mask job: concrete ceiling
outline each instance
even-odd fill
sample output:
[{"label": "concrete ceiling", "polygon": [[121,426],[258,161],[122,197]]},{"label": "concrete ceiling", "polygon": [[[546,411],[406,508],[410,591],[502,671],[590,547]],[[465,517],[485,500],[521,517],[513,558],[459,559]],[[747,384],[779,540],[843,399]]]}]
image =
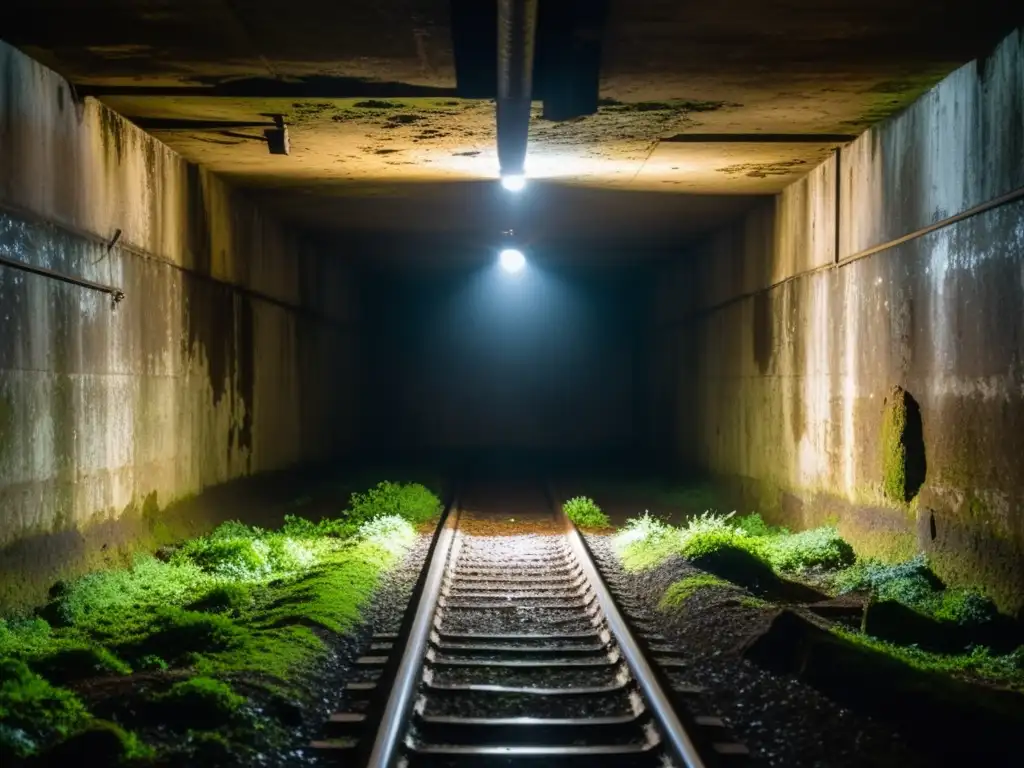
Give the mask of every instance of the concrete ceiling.
[{"label": "concrete ceiling", "polygon": [[[286,215],[318,229],[414,238],[431,234],[466,243],[484,243],[511,225],[538,242],[637,243],[663,243],[692,237],[734,215],[758,195],[773,193],[812,168],[839,144],[901,107],[958,65],[976,56],[1020,19],[1009,3],[902,0],[736,0],[719,4],[688,0],[610,0],[600,39],[600,105],[596,114],[563,122],[544,121],[539,103],[531,126],[528,172],[539,181],[512,208],[493,183],[497,171],[493,101],[458,97],[451,0],[89,0],[5,0],[0,35],[64,75],[83,93],[95,95],[184,155],[255,189]],[[283,115],[292,136],[290,156],[271,156],[259,136],[273,114]]]}]

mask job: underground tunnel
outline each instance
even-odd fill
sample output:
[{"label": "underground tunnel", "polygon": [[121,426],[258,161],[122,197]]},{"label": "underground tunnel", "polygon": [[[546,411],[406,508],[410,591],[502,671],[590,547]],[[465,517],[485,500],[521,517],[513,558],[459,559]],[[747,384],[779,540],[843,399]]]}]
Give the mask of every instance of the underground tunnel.
[{"label": "underground tunnel", "polygon": [[0,765],[7,766],[629,766],[837,768],[1020,765],[1024,691],[1024,16],[1005,2],[745,0],[716,5],[648,0],[378,0],[371,2],[236,0],[7,0],[0,12]]}]

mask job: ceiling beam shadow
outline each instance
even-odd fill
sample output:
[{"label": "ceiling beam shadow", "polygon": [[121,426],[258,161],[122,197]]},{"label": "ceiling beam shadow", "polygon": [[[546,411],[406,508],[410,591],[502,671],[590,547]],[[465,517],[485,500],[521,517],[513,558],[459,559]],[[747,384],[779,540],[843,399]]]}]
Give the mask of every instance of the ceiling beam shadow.
[{"label": "ceiling beam shadow", "polygon": [[791,133],[686,133],[660,139],[662,142],[679,143],[809,143],[821,144],[853,142],[858,136],[845,134]]},{"label": "ceiling beam shadow", "polygon": [[311,76],[284,80],[265,78],[251,78],[212,80],[207,84],[196,86],[168,86],[75,84],[77,96],[108,97],[121,96],[144,97],[228,97],[318,99],[375,97],[382,98],[455,97],[457,89],[428,86],[419,86],[401,82],[381,82],[349,77]]}]

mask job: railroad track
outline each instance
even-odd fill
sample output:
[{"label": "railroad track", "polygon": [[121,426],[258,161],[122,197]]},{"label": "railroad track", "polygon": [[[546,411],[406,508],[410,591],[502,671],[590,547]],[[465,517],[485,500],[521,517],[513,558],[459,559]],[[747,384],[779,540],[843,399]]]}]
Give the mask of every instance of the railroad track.
[{"label": "railroad track", "polygon": [[366,701],[330,718],[327,740],[313,743],[320,755],[347,765],[432,767],[500,765],[505,766],[682,766],[700,768],[731,764],[745,756],[745,750],[724,736],[723,723],[716,717],[691,717],[681,703],[692,687],[672,685],[660,665],[673,663],[663,638],[632,626],[609,593],[579,533],[557,508],[551,534],[515,536],[476,536],[463,532],[457,505],[452,505],[437,534],[411,610],[400,633],[376,637],[367,655],[358,660],[368,679],[349,684],[353,693],[366,693]]}]

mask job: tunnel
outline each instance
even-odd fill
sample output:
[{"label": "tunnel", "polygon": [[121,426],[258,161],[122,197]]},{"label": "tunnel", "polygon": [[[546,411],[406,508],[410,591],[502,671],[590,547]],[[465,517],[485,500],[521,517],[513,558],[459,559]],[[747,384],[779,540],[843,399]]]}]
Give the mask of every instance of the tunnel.
[{"label": "tunnel", "polygon": [[6,766],[635,766],[832,768],[1020,765],[1024,692],[1024,14],[1012,3],[749,0],[716,4],[646,0],[292,0],[7,0],[0,12],[0,764]]}]

